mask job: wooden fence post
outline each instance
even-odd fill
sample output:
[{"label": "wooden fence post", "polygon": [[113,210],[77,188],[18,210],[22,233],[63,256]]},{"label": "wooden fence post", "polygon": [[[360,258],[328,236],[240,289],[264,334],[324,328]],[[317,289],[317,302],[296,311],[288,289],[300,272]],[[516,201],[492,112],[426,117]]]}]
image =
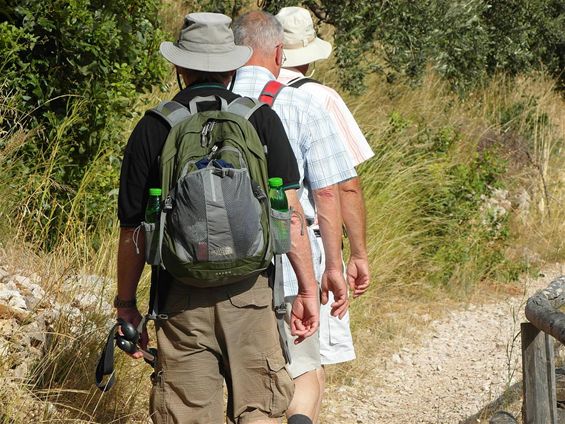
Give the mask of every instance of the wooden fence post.
[{"label": "wooden fence post", "polygon": [[530,323],[521,323],[522,356],[523,378],[523,390],[524,394],[522,410],[523,422],[527,424],[557,424],[556,393],[556,388],[554,366],[554,355],[551,337]]}]

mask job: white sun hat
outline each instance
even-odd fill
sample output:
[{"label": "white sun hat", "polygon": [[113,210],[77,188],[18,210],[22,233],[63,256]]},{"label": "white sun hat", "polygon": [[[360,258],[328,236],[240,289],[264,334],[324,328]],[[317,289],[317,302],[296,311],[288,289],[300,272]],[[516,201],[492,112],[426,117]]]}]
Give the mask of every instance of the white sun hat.
[{"label": "white sun hat", "polygon": [[331,44],[317,37],[309,10],[299,7],[285,7],[280,10],[276,17],[282,25],[284,30],[284,43],[283,48],[286,59],[283,64],[284,67],[292,67],[302,65],[309,64],[318,60],[327,59],[331,53],[332,49]]},{"label": "white sun hat", "polygon": [[234,42],[233,32],[230,26],[232,20],[228,16],[217,13],[191,13],[186,16],[184,24],[177,42],[162,42],[160,46],[160,52],[168,61],[182,68],[208,72],[224,72],[234,70],[244,65],[252,55],[252,49],[247,46],[237,46]]}]

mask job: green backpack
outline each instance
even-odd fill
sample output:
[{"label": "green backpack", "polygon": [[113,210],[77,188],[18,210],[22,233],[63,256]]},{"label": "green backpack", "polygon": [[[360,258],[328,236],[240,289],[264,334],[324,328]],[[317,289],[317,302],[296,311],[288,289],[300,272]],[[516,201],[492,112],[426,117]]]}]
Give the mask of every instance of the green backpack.
[{"label": "green backpack", "polygon": [[[274,254],[285,253],[290,249],[290,214],[272,210],[269,203],[266,149],[248,119],[262,103],[253,99],[241,97],[229,104],[220,96],[194,98],[187,108],[177,102],[164,102],[151,111],[167,120],[172,127],[160,155],[161,195],[162,206],[159,223],[142,223],[146,234],[146,262],[164,268],[178,281],[197,287],[210,287],[230,284],[259,274],[268,267]],[[198,102],[221,102],[221,109],[197,112]],[[273,237],[273,229],[278,233]]]}]

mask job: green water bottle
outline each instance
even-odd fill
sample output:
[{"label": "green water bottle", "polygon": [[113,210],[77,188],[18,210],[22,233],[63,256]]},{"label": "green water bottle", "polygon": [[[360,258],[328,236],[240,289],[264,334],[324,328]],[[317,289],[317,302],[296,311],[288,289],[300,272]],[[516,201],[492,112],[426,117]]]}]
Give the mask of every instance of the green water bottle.
[{"label": "green water bottle", "polygon": [[161,188],[149,188],[149,196],[145,213],[145,223],[155,223],[158,221],[161,210],[161,203],[160,199],[161,195]]},{"label": "green water bottle", "polygon": [[288,204],[287,200],[286,195],[283,189],[283,182],[282,178],[278,177],[274,177],[268,179],[269,187],[269,196],[271,208],[279,211],[284,212],[288,211]]}]

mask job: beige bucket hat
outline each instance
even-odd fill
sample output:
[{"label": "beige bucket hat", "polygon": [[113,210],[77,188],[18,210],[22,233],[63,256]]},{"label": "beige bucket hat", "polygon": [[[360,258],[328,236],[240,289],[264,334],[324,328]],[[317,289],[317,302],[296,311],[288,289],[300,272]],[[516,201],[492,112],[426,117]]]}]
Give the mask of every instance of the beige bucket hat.
[{"label": "beige bucket hat", "polygon": [[244,65],[252,55],[252,49],[247,46],[235,46],[234,37],[230,25],[232,20],[228,16],[217,13],[192,13],[186,15],[184,24],[177,42],[162,42],[160,46],[160,52],[168,61],[182,68],[208,72],[224,72],[234,70]]},{"label": "beige bucket hat", "polygon": [[280,10],[276,17],[282,25],[284,30],[284,43],[283,48],[286,59],[283,64],[284,67],[290,67],[309,64],[318,60],[327,59],[331,53],[332,49],[331,44],[317,37],[309,10],[299,7],[285,7]]}]

